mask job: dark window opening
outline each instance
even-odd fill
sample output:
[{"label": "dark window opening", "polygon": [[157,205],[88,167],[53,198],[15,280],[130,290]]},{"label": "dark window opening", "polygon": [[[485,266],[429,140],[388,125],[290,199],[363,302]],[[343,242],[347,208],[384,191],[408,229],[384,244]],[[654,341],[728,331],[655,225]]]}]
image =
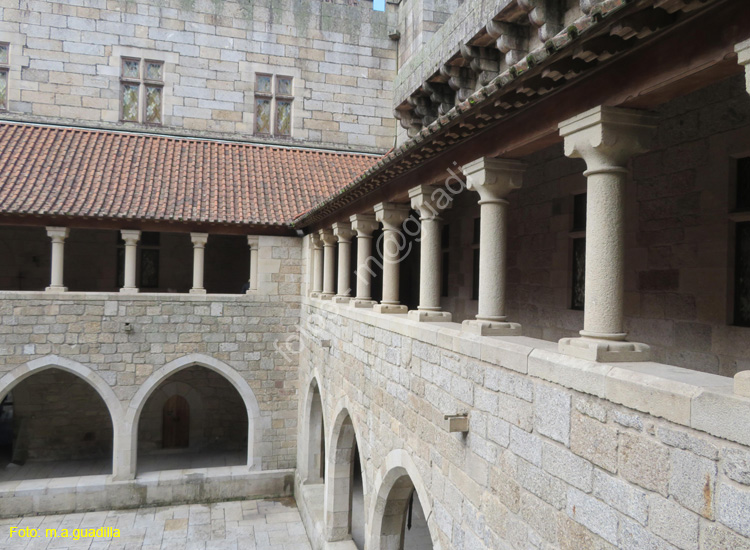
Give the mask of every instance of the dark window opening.
[{"label": "dark window opening", "polygon": [[450,257],[449,249],[450,237],[450,228],[447,224],[442,227],[441,238],[442,261],[441,264],[441,297],[449,297],[449,279]]},{"label": "dark window opening", "polygon": [[472,300],[478,300],[479,296],[479,272],[480,258],[479,254],[480,252],[478,248],[473,250],[473,270],[472,277],[473,277],[472,284]]},{"label": "dark window opening", "polygon": [[582,193],[573,196],[573,218],[572,231],[586,231],[586,217],[587,197],[587,193]]},{"label": "dark window opening", "polygon": [[750,327],[750,222],[738,223],[736,229],[735,287],[734,300],[734,324],[740,326]]},{"label": "dark window opening", "polygon": [[750,157],[740,159],[737,161],[736,202],[735,207],[737,211],[745,211],[750,210]]},{"label": "dark window opening", "polygon": [[586,242],[586,238],[578,238],[573,240],[572,282],[572,299],[571,308],[577,310],[583,310],[585,303],[585,270]]}]

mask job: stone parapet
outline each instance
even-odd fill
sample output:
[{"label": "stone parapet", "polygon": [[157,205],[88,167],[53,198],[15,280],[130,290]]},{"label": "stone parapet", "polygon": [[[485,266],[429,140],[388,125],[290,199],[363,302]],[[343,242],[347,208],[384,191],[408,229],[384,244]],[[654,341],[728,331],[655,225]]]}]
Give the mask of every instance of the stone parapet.
[{"label": "stone parapet", "polygon": [[[428,517],[431,536],[443,548],[503,548],[511,539],[523,546],[534,539],[556,548],[640,548],[669,543],[677,547],[701,549],[748,546],[750,528],[743,518],[750,499],[750,482],[743,461],[750,461],[749,398],[733,394],[733,379],[651,362],[605,364],[559,354],[556,344],[528,337],[488,337],[462,333],[457,323],[418,323],[401,316],[387,317],[316,300],[304,300],[302,316],[301,385],[317,379],[326,420],[346,409],[358,434],[365,487],[365,518],[378,514],[376,497],[392,466],[386,458],[400,452],[416,466],[410,473]],[[443,426],[445,414],[469,414],[469,434],[449,434]],[[305,435],[305,410],[300,417],[300,442]]]}]

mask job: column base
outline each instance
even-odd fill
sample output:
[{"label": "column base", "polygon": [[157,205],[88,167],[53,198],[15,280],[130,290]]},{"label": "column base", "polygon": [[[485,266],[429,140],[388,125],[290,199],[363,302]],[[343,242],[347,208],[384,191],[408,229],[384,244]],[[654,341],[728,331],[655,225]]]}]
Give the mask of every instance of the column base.
[{"label": "column base", "polygon": [[387,304],[381,303],[373,306],[373,310],[378,313],[383,314],[404,314],[409,312],[407,306],[399,304]]},{"label": "column base", "polygon": [[564,338],[559,341],[558,348],[561,353],[587,360],[599,362],[637,362],[650,360],[650,347],[645,344],[622,341],[616,341],[583,337],[578,338]]},{"label": "column base", "polygon": [[416,310],[412,310],[408,312],[408,319],[419,322],[451,322],[452,318],[452,314],[448,312],[440,311]]},{"label": "column base", "polygon": [[50,286],[45,288],[45,292],[52,293],[60,293],[67,292],[69,288],[62,286]]},{"label": "column base", "polygon": [[348,296],[339,296],[337,295],[332,298],[332,302],[334,303],[341,304],[348,304],[352,298]]},{"label": "column base", "polygon": [[476,319],[472,320],[465,320],[462,324],[462,331],[483,336],[522,336],[522,329],[521,325],[517,323],[494,321],[490,321]]},{"label": "column base", "polygon": [[377,304],[377,302],[373,300],[369,299],[363,299],[353,298],[349,303],[350,307],[355,308],[371,308]]},{"label": "column base", "polygon": [[336,295],[333,293],[321,293],[319,297],[319,299],[324,300],[330,300]]},{"label": "column base", "polygon": [[137,294],[139,293],[139,289],[137,288],[121,288],[119,292],[123,294]]},{"label": "column base", "polygon": [[318,291],[312,291],[309,293],[309,297],[312,298],[320,298],[320,296],[322,293]]},{"label": "column base", "polygon": [[205,295],[206,294],[206,290],[203,288],[191,288],[189,292],[191,294],[201,295]]}]

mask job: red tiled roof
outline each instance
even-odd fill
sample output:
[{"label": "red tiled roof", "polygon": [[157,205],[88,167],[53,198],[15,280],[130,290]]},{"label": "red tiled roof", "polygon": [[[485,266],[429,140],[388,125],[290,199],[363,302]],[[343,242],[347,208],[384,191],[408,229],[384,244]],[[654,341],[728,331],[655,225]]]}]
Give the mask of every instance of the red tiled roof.
[{"label": "red tiled roof", "polygon": [[0,122],[0,214],[28,214],[85,218],[267,225],[284,225],[342,188],[379,159],[370,155],[171,137],[143,134]]}]

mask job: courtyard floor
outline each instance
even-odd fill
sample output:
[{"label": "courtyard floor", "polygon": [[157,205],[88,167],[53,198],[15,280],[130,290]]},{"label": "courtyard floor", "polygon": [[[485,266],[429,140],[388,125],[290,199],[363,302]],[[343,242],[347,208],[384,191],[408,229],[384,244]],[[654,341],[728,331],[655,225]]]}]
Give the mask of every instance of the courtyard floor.
[{"label": "courtyard floor", "polygon": [[[0,548],[14,550],[86,548],[92,550],[98,549],[147,550],[311,550],[310,545],[294,499],[241,501],[150,508],[17,518],[0,520]],[[83,538],[73,541],[73,529],[114,527],[120,530],[120,538]],[[9,538],[10,527],[29,527],[39,531],[36,538]],[[57,529],[58,538],[46,537],[46,529]],[[61,529],[67,529],[71,537],[60,537]]]}]

